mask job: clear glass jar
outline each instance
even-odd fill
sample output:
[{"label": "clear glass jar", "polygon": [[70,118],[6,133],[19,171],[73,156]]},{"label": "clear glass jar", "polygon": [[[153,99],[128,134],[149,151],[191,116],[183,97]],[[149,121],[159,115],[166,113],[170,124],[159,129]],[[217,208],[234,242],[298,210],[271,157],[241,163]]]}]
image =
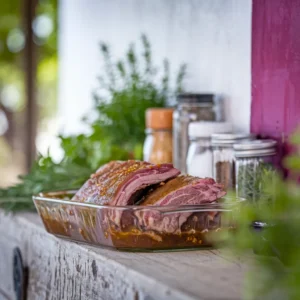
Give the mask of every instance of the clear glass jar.
[{"label": "clear glass jar", "polygon": [[211,134],[219,132],[229,132],[232,130],[232,126],[230,123],[220,122],[193,122],[189,124],[189,134],[190,144],[187,157],[187,173],[193,176],[197,176],[202,178],[207,177],[213,177],[212,170],[213,166],[212,155],[211,138]]},{"label": "clear glass jar", "polygon": [[273,165],[276,154],[276,141],[272,140],[256,140],[254,141],[241,143],[234,145],[236,164],[236,193],[241,197],[254,203],[258,203],[263,200],[269,200],[270,196],[266,191],[266,187],[271,183],[275,173]]},{"label": "clear glass jar", "polygon": [[227,190],[235,189],[235,157],[234,152],[233,145],[241,141],[250,140],[254,138],[254,136],[250,134],[224,134],[213,134],[212,137],[213,159],[213,177],[218,183],[222,183]]},{"label": "clear glass jar", "polygon": [[164,163],[172,163],[173,155],[172,149],[173,149],[172,133],[172,129],[166,130],[168,129],[155,130],[149,129],[145,131],[147,135],[145,140],[143,152],[144,160],[153,163],[157,164]]},{"label": "clear glass jar", "polygon": [[173,114],[173,162],[174,166],[180,170],[181,172],[186,173],[186,161],[189,143],[188,132],[188,127],[190,122],[201,121],[217,121],[216,108],[215,98],[213,94],[181,94],[177,96],[177,107]]},{"label": "clear glass jar", "polygon": [[146,111],[146,133],[147,135],[144,143],[143,152],[143,160],[156,164],[165,163],[172,163],[173,157],[172,121],[173,112],[174,110],[170,108],[151,108]]}]

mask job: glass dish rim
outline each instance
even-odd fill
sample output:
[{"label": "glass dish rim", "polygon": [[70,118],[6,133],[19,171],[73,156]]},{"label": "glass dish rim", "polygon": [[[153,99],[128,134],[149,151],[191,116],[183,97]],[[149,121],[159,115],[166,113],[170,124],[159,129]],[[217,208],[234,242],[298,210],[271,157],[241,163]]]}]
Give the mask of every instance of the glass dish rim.
[{"label": "glass dish rim", "polygon": [[65,195],[75,194],[78,190],[62,190],[58,191],[43,192],[32,196],[33,201],[40,201],[49,202],[67,205],[77,206],[89,208],[103,209],[126,210],[132,210],[136,211],[143,210],[154,210],[164,212],[169,212],[194,210],[201,211],[230,211],[239,204],[244,203],[246,199],[239,197],[235,197],[227,196],[221,198],[223,199],[235,199],[234,202],[224,203],[210,203],[194,205],[174,205],[156,206],[152,205],[146,206],[136,205],[118,206],[102,205],[91,203],[83,202],[79,202],[55,198],[54,199],[55,195],[60,195],[67,194]]}]

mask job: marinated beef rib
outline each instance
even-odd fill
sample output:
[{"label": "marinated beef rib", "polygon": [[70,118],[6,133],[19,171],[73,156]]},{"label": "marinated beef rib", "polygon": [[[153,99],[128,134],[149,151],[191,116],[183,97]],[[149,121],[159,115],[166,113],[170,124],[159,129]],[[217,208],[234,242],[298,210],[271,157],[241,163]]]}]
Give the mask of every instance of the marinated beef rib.
[{"label": "marinated beef rib", "polygon": [[223,185],[217,183],[211,178],[199,178],[187,175],[188,176],[183,175],[177,177],[170,180],[165,183],[161,183],[161,185],[145,196],[140,205],[161,205],[159,206],[168,205],[172,205],[176,206],[181,205],[198,205],[203,203],[212,202],[224,196],[226,193],[223,189]]},{"label": "marinated beef rib", "polygon": [[152,207],[151,210],[147,210],[147,206],[171,206],[177,207],[181,205],[197,205],[207,203],[211,203],[224,196],[226,193],[223,189],[223,185],[217,184],[212,178],[200,178],[189,176],[179,176],[166,182],[147,194],[141,201],[140,205],[145,207],[145,210],[141,210],[135,214],[141,227],[145,230],[151,230],[168,233],[175,233],[181,231],[181,227],[188,219],[193,214],[190,212],[171,212],[172,208],[167,214],[160,211],[157,211]]},{"label": "marinated beef rib", "polygon": [[178,175],[180,171],[174,168],[172,164],[167,164],[155,165],[147,162],[130,160],[131,161],[113,161],[101,167],[87,181],[80,189],[72,199],[74,201],[94,203],[102,205],[122,206],[129,205],[133,205],[140,191],[151,185],[170,179]]}]

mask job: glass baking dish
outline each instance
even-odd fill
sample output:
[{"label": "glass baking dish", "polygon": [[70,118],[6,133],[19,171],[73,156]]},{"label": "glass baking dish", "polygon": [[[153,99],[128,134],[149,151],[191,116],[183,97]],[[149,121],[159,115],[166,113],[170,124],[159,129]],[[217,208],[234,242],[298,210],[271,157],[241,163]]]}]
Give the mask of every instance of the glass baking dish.
[{"label": "glass baking dish", "polygon": [[230,230],[234,230],[234,217],[242,200],[224,197],[219,203],[201,205],[171,206],[109,206],[69,201],[76,191],[61,191],[59,192],[41,193],[33,197],[34,203],[47,231],[57,236],[94,245],[127,251],[151,251],[193,249],[215,246],[225,241]]}]

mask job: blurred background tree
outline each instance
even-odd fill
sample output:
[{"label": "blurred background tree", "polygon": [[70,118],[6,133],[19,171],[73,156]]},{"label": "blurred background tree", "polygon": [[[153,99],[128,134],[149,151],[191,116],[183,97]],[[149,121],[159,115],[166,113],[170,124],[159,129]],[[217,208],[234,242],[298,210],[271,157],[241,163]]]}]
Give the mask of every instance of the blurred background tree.
[{"label": "blurred background tree", "polygon": [[[37,135],[32,137],[37,142],[37,150],[43,152],[49,146],[44,143],[50,135],[56,134],[55,127],[51,121],[55,116],[57,101],[56,93],[57,87],[57,0],[12,0],[8,1],[1,1],[0,6],[0,187],[16,182],[18,173],[26,173],[36,153],[31,153],[28,146],[29,132],[28,128],[32,127],[31,134],[36,131]],[[30,113],[35,113],[34,119],[29,116],[28,109],[34,106]]]}]

